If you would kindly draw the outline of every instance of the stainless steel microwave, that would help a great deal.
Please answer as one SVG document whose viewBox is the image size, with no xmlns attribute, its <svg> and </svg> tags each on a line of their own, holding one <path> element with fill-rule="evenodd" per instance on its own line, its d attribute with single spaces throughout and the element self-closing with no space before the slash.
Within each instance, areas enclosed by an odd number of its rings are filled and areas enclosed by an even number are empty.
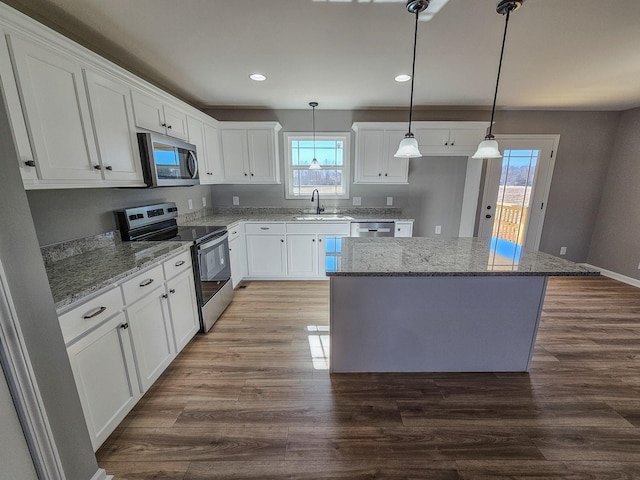
<svg viewBox="0 0 640 480">
<path fill-rule="evenodd" d="M 152 187 L 179 186 L 187 186 L 199 184 L 198 164 L 195 146 L 167 136 L 150 132 L 137 133 L 144 180 L 147 186 Z"/>
</svg>

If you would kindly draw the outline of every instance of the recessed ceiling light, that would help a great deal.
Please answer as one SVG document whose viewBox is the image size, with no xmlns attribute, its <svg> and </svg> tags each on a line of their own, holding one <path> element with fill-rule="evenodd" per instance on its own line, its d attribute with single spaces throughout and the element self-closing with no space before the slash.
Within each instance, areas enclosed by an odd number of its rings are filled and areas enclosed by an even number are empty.
<svg viewBox="0 0 640 480">
<path fill-rule="evenodd" d="M 265 81 L 267 77 L 265 75 L 258 73 L 254 73 L 249 76 L 252 80 L 260 82 L 263 81 Z"/>
<path fill-rule="evenodd" d="M 411 76 L 406 74 L 401 74 L 395 77 L 395 81 L 400 82 L 406 82 L 410 80 L 411 78 Z"/>
</svg>

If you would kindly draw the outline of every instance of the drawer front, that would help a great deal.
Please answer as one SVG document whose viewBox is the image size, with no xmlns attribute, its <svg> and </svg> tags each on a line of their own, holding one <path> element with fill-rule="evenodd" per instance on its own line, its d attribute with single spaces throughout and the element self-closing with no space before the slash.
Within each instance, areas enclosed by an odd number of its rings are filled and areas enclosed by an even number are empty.
<svg viewBox="0 0 640 480">
<path fill-rule="evenodd" d="M 119 288 L 114 288 L 76 307 L 60 316 L 59 320 L 65 344 L 68 344 L 85 333 L 93 329 L 108 319 L 121 312 L 124 306 L 121 293 Z"/>
<path fill-rule="evenodd" d="M 138 275 L 122 284 L 122 288 L 125 304 L 129 305 L 164 283 L 164 278 L 162 265 L 158 265 Z"/>
<path fill-rule="evenodd" d="M 190 269 L 192 264 L 191 257 L 191 252 L 192 251 L 188 250 L 172 258 L 163 262 L 164 276 L 167 280 L 186 270 Z"/>
<path fill-rule="evenodd" d="M 316 223 L 291 223 L 287 224 L 287 233 L 294 234 L 299 234 L 342 235 L 349 236 L 350 232 L 350 222 L 336 223 L 324 223 L 320 224 Z"/>
<path fill-rule="evenodd" d="M 245 226 L 245 234 L 285 234 L 285 223 L 246 223 Z"/>
<path fill-rule="evenodd" d="M 228 227 L 229 242 L 230 242 L 236 238 L 240 237 L 242 235 L 244 224 L 240 223 L 236 225 L 229 228 Z"/>
</svg>

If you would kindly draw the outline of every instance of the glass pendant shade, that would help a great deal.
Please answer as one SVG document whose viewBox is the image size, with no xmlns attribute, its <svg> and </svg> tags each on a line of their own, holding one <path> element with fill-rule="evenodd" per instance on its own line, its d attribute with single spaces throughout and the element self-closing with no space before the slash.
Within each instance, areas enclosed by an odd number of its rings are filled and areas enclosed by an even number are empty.
<svg viewBox="0 0 640 480">
<path fill-rule="evenodd" d="M 309 166 L 309 170 L 321 170 L 321 166 L 317 160 L 317 159 L 314 158 L 310 164 Z"/>
<path fill-rule="evenodd" d="M 418 147 L 418 143 L 414 136 L 408 134 L 400 143 L 399 147 L 397 151 L 394 156 L 400 158 L 413 158 L 422 157 Z"/>
<path fill-rule="evenodd" d="M 476 153 L 471 158 L 478 159 L 482 159 L 503 158 L 499 150 L 498 143 L 495 139 L 490 138 L 486 138 L 480 143 Z"/>
</svg>

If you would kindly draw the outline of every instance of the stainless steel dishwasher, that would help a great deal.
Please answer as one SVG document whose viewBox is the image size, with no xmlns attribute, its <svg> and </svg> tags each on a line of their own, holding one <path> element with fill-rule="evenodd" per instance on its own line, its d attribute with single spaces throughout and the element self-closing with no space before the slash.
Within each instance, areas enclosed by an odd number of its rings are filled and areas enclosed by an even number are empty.
<svg viewBox="0 0 640 480">
<path fill-rule="evenodd" d="M 394 237 L 395 222 L 351 222 L 351 228 L 350 237 Z"/>
</svg>

